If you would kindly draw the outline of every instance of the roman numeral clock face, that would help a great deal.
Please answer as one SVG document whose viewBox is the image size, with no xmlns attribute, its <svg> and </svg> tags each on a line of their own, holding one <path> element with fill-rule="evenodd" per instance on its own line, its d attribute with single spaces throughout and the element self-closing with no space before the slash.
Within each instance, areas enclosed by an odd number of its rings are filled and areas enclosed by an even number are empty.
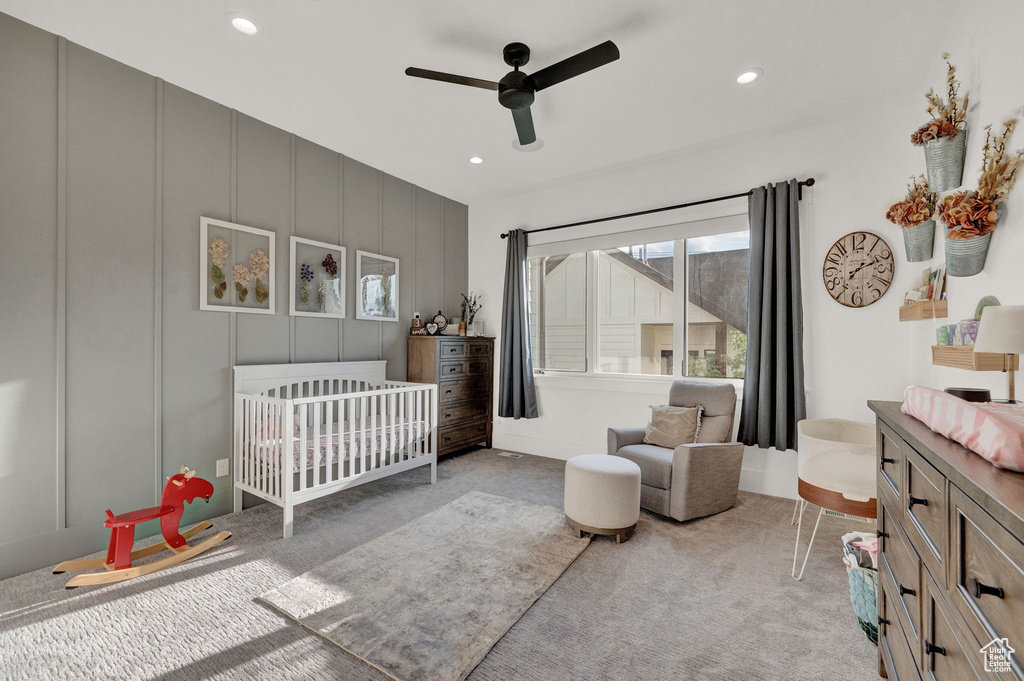
<svg viewBox="0 0 1024 681">
<path fill-rule="evenodd" d="M 867 232 L 854 232 L 844 236 L 834 243 L 826 255 L 823 266 L 823 279 L 826 289 L 833 299 L 847 307 L 865 307 L 879 300 L 887 291 L 893 280 L 894 262 L 892 251 L 886 242 L 878 236 Z"/>
</svg>

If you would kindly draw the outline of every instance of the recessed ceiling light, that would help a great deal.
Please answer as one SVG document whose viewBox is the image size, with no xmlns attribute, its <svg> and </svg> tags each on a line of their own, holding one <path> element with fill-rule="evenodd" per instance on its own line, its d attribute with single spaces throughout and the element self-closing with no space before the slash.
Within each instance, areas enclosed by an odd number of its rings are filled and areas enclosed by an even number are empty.
<svg viewBox="0 0 1024 681">
<path fill-rule="evenodd" d="M 513 138 L 511 146 L 516 150 L 522 152 L 534 152 L 539 150 L 544 147 L 544 140 L 537 138 L 533 143 L 526 145 L 520 144 L 518 138 Z"/>
<path fill-rule="evenodd" d="M 257 34 L 261 31 L 261 27 L 258 22 L 248 17 L 240 15 L 234 15 L 231 19 L 231 23 L 234 28 L 241 33 L 251 36 Z"/>
<path fill-rule="evenodd" d="M 482 164 L 485 160 L 481 157 L 477 156 L 474 156 L 469 159 L 469 163 L 476 165 Z"/>
<path fill-rule="evenodd" d="M 742 84 L 747 84 L 753 82 L 758 79 L 764 74 L 763 70 L 756 68 L 750 68 L 752 69 L 747 69 L 738 74 L 736 78 L 737 83 Z"/>
</svg>

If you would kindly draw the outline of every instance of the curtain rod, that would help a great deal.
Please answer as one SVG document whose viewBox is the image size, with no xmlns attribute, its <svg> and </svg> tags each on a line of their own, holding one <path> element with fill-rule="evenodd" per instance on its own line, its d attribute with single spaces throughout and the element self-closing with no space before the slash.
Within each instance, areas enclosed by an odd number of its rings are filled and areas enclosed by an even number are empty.
<svg viewBox="0 0 1024 681">
<path fill-rule="evenodd" d="M 531 230 L 525 230 L 526 234 L 543 232 L 577 226 L 585 225 L 666 211 L 673 210 L 737 198 L 750 196 L 753 190 L 747 192 L 706 199 L 670 206 L 599 218 Z M 815 184 L 814 177 L 798 182 L 798 200 L 802 198 L 802 190 L 805 185 L 809 187 Z M 501 239 L 506 239 L 508 232 L 500 234 Z"/>
</svg>

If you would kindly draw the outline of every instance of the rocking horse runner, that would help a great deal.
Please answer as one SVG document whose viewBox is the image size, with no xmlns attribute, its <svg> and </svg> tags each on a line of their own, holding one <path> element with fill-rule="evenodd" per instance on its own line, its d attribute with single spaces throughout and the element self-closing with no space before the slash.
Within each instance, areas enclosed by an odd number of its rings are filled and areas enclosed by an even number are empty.
<svg viewBox="0 0 1024 681">
<path fill-rule="evenodd" d="M 179 524 L 184 511 L 184 505 L 202 497 L 208 502 L 214 490 L 212 483 L 196 477 L 196 471 L 182 466 L 180 473 L 169 477 L 161 498 L 161 505 L 116 516 L 108 509 L 104 526 L 112 531 L 106 558 L 65 561 L 54 568 L 54 574 L 100 567 L 106 568 L 105 572 L 78 575 L 67 583 L 66 588 L 111 583 L 155 572 L 182 562 L 211 548 L 231 536 L 230 532 L 223 531 L 194 546 L 189 546 L 186 540 L 213 525 L 208 521 L 204 521 L 183 533 L 179 531 Z M 164 542 L 133 551 L 135 527 L 138 523 L 159 519 Z M 170 550 L 174 555 L 137 567 L 132 566 L 133 560 L 158 553 L 164 550 Z"/>
</svg>

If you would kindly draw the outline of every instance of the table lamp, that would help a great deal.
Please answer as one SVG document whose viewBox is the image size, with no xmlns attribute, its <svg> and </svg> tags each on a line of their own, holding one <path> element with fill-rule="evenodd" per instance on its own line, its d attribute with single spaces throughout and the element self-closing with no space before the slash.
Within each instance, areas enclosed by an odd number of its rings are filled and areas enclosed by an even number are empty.
<svg viewBox="0 0 1024 681">
<path fill-rule="evenodd" d="M 988 306 L 983 309 L 974 351 L 981 353 L 995 353 L 1004 355 L 1003 371 L 1009 374 L 1009 398 L 1011 402 L 1015 401 L 1015 368 L 1016 356 L 1024 353 L 1024 306 Z"/>
</svg>

